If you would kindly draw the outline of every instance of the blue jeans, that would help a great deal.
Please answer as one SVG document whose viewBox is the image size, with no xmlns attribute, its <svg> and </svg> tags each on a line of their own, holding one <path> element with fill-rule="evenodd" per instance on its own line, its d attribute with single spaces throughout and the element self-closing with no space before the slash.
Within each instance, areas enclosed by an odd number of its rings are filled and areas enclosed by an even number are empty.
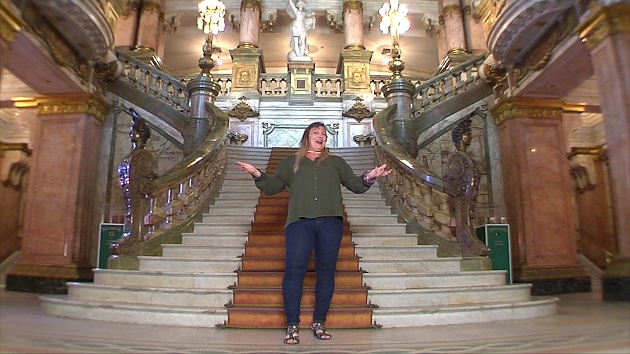
<svg viewBox="0 0 630 354">
<path fill-rule="evenodd" d="M 343 220 L 339 217 L 303 218 L 290 224 L 285 230 L 286 250 L 286 263 L 282 289 L 287 325 L 298 325 L 300 321 L 300 305 L 302 297 L 304 279 L 312 253 L 315 251 L 315 269 L 316 273 L 315 296 L 315 307 L 313 315 L 313 322 L 325 322 L 327 313 L 333 296 L 335 284 L 335 271 L 343 233 Z"/>
</svg>

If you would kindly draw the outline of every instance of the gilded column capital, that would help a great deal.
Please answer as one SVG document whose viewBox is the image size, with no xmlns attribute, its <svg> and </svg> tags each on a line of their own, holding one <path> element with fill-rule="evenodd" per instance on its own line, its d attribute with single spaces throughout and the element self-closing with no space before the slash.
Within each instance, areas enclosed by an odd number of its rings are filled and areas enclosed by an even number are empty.
<svg viewBox="0 0 630 354">
<path fill-rule="evenodd" d="M 356 0 L 348 0 L 343 3 L 343 11 L 342 13 L 344 14 L 349 11 L 359 11 L 363 14 L 363 5 L 362 1 Z"/>
<path fill-rule="evenodd" d="M 102 97 L 90 94 L 76 94 L 72 95 L 54 95 L 37 98 L 38 115 L 57 114 L 84 113 L 95 117 L 99 122 L 103 122 L 109 109 L 109 106 Z"/>
<path fill-rule="evenodd" d="M 564 104 L 562 100 L 527 99 L 523 98 L 509 98 L 501 101 L 490 110 L 495 120 L 497 125 L 501 125 L 506 121 L 515 118 L 522 117 L 544 119 L 562 119 Z"/>
<path fill-rule="evenodd" d="M 577 27 L 576 31 L 589 50 L 591 50 L 604 39 L 611 35 L 619 32 L 630 33 L 630 5 L 621 3 L 617 3 L 607 7 L 598 7 L 594 9 L 592 14 Z"/>
<path fill-rule="evenodd" d="M 240 11 L 242 12 L 246 9 L 252 9 L 252 8 L 258 11 L 259 13 L 259 17 L 261 16 L 262 12 L 261 6 L 261 2 L 258 0 L 242 0 L 241 2 Z"/>
<path fill-rule="evenodd" d="M 0 4 L 0 38 L 9 43 L 12 43 L 15 39 L 16 35 L 24 28 L 25 22 L 21 19 L 19 15 L 14 12 L 12 8 L 2 1 Z"/>
<path fill-rule="evenodd" d="M 462 16 L 462 11 L 460 6 L 458 5 L 448 5 L 443 7 L 442 12 L 442 17 L 443 15 L 445 19 L 452 15 L 457 15 Z"/>
</svg>

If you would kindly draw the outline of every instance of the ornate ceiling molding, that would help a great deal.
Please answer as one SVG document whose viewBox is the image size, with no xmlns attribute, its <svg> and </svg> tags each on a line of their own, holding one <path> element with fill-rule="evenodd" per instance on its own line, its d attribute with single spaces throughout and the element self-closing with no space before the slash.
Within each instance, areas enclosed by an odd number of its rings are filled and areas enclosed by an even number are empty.
<svg viewBox="0 0 630 354">
<path fill-rule="evenodd" d="M 531 0 L 529 1 L 513 1 L 508 3 L 497 19 L 488 36 L 488 47 L 498 62 L 507 67 L 511 66 L 529 51 L 531 45 L 535 44 L 540 37 L 545 34 L 549 27 L 555 23 L 555 19 L 575 4 L 576 0 Z"/>
<path fill-rule="evenodd" d="M 106 57 L 109 50 L 114 42 L 114 35 L 105 14 L 98 1 L 92 0 L 59 0 L 55 1 L 46 1 L 36 2 L 41 14 L 47 18 L 64 37 L 68 42 L 84 59 L 97 61 Z"/>
</svg>

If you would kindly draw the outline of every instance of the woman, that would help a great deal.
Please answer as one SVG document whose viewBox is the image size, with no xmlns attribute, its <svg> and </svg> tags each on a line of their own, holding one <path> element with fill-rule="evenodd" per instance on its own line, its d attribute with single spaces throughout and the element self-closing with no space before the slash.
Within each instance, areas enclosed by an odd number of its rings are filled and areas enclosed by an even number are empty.
<svg viewBox="0 0 630 354">
<path fill-rule="evenodd" d="M 300 304 L 303 291 L 303 283 L 311 255 L 315 250 L 315 269 L 316 273 L 315 296 L 315 306 L 311 329 L 315 337 L 322 340 L 327 340 L 331 338 L 324 326 L 334 290 L 336 264 L 343 234 L 343 208 L 341 190 L 341 185 L 355 193 L 365 193 L 378 177 L 390 175 L 391 171 L 384 165 L 365 172 L 362 176 L 357 176 L 342 157 L 330 154 L 325 147 L 327 139 L 326 129 L 323 123 L 316 122 L 309 125 L 304 132 L 300 142 L 300 147 L 297 153 L 289 156 L 280 162 L 273 176 L 267 175 L 248 163 L 236 162 L 237 166 L 243 171 L 252 175 L 258 188 L 267 195 L 278 193 L 289 187 L 290 191 L 288 214 L 285 227 L 286 263 L 282 289 L 287 326 L 284 342 L 288 344 L 299 344 Z"/>
</svg>

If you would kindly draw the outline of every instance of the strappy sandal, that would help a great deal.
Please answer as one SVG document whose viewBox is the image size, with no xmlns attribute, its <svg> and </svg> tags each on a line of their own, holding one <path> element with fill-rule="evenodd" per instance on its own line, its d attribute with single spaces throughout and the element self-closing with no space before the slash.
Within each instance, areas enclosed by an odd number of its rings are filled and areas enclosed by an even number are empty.
<svg viewBox="0 0 630 354">
<path fill-rule="evenodd" d="M 299 327 L 296 325 L 291 325 L 287 327 L 286 334 L 284 341 L 285 344 L 294 345 L 299 344 Z"/>
<path fill-rule="evenodd" d="M 311 327 L 312 332 L 313 330 L 313 334 L 317 339 L 324 340 L 330 340 L 332 337 L 326 330 L 323 323 L 319 322 L 314 322 Z"/>
</svg>

